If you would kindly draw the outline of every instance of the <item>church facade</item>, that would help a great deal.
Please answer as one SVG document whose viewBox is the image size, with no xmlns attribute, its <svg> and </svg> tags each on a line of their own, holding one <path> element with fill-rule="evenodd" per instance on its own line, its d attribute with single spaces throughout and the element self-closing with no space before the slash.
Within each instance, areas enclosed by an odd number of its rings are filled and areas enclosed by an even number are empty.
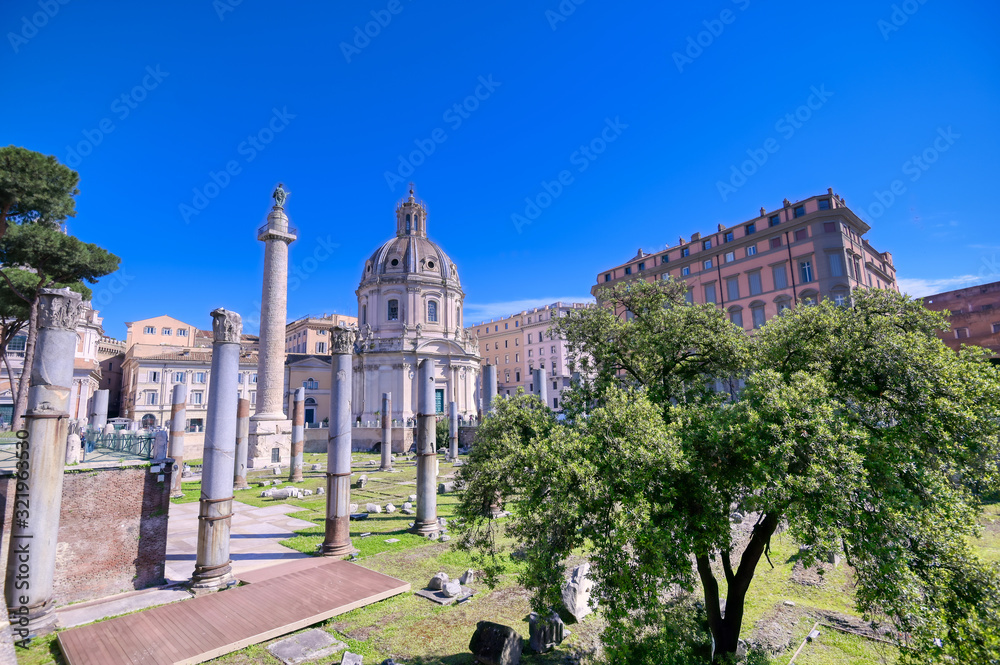
<svg viewBox="0 0 1000 665">
<path fill-rule="evenodd" d="M 353 360 L 352 417 L 363 426 L 374 426 L 379 420 L 383 392 L 392 394 L 391 418 L 401 425 L 416 417 L 418 365 L 425 359 L 435 360 L 435 405 L 438 413 L 447 414 L 450 402 L 455 401 L 460 419 L 468 423 L 478 415 L 478 380 L 480 363 L 478 339 L 470 335 L 463 326 L 464 296 L 457 267 L 439 245 L 427 238 L 427 207 L 415 198 L 412 188 L 408 197 L 396 206 L 396 235 L 381 245 L 365 263 L 357 292 L 359 333 Z"/>
</svg>

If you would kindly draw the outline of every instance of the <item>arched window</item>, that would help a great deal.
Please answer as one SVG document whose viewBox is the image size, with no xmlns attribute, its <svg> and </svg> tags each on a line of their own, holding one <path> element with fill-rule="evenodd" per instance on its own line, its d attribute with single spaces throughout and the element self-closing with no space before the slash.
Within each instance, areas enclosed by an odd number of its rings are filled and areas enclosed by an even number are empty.
<svg viewBox="0 0 1000 665">
<path fill-rule="evenodd" d="M 146 429 L 151 428 L 156 426 L 156 416 L 152 414 L 147 414 L 142 417 L 141 422 L 141 427 Z"/>
<path fill-rule="evenodd" d="M 361 324 L 363 325 L 367 324 L 367 305 L 363 304 L 361 308 Z"/>
<path fill-rule="evenodd" d="M 456 306 L 456 316 L 457 326 L 461 327 L 462 323 L 462 314 L 461 305 Z"/>
<path fill-rule="evenodd" d="M 311 377 L 310 376 L 307 380 L 303 381 L 303 386 L 305 389 L 318 390 L 318 382 Z"/>
<path fill-rule="evenodd" d="M 388 300 L 387 311 L 387 320 L 392 321 L 399 321 L 399 305 L 398 300 L 394 299 Z"/>
<path fill-rule="evenodd" d="M 734 307 L 729 309 L 729 317 L 731 322 L 735 325 L 741 328 L 743 327 L 743 317 L 742 308 L 738 307 Z"/>
<path fill-rule="evenodd" d="M 765 304 L 760 301 L 756 301 L 750 304 L 752 323 L 754 329 L 762 327 L 765 324 L 766 320 Z"/>
<path fill-rule="evenodd" d="M 427 318 L 428 322 L 438 322 L 438 305 L 437 301 L 432 300 L 428 301 L 427 310 Z"/>
</svg>

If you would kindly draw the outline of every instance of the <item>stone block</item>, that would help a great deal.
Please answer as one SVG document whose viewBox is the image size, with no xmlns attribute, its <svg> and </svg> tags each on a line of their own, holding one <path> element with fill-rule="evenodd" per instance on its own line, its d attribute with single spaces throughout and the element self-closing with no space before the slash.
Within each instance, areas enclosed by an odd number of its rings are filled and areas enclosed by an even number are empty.
<svg viewBox="0 0 1000 665">
<path fill-rule="evenodd" d="M 378 514 L 382 512 L 382 508 L 379 504 L 371 503 L 367 503 L 366 506 L 366 512 L 370 514 L 374 513 Z"/>
<path fill-rule="evenodd" d="M 391 503 L 387 503 L 384 509 L 386 513 L 393 513 L 397 510 L 395 506 Z"/>
<path fill-rule="evenodd" d="M 416 494 L 412 494 L 408 496 L 408 501 L 412 503 L 417 501 L 417 496 Z"/>
<path fill-rule="evenodd" d="M 460 576 L 460 583 L 463 585 L 469 585 L 475 583 L 475 571 L 472 569 L 468 569 Z"/>
<path fill-rule="evenodd" d="M 455 489 L 455 483 L 453 482 L 440 483 L 438 489 L 438 494 L 443 494 L 453 492 Z"/>
<path fill-rule="evenodd" d="M 325 488 L 323 487 L 319 487 L 318 489 L 317 487 L 316 494 L 319 495 L 325 495 Z"/>
<path fill-rule="evenodd" d="M 274 467 L 273 470 L 273 474 L 276 475 L 280 475 L 281 473 L 281 468 L 279 467 Z"/>
<path fill-rule="evenodd" d="M 564 638 L 565 626 L 560 617 L 554 613 L 548 617 L 543 617 L 533 611 L 529 616 L 529 648 L 536 653 L 546 653 L 561 643 Z"/>
<path fill-rule="evenodd" d="M 564 586 L 562 590 L 562 601 L 568 611 L 578 622 L 593 611 L 590 605 L 591 593 L 593 586 L 593 581 L 589 578 L 590 564 L 584 563 L 574 568 L 571 572 L 570 579 Z"/>
<path fill-rule="evenodd" d="M 450 581 L 445 583 L 441 590 L 448 597 L 454 597 L 459 596 L 462 592 L 462 588 L 460 583 L 456 581 Z"/>
<path fill-rule="evenodd" d="M 450 580 L 448 575 L 443 572 L 438 572 L 430 581 L 427 588 L 434 590 L 442 590 L 445 584 L 449 583 Z"/>
<path fill-rule="evenodd" d="M 303 496 L 312 496 L 314 492 L 310 489 L 305 489 L 301 491 L 301 492 Z"/>
<path fill-rule="evenodd" d="M 362 475 L 358 478 L 357 485 L 358 489 L 363 489 L 367 485 L 368 479 L 366 475 Z"/>
<path fill-rule="evenodd" d="M 320 464 L 312 464 L 311 466 L 311 470 L 314 471 L 321 471 L 322 469 L 322 465 Z"/>
<path fill-rule="evenodd" d="M 357 513 L 358 511 L 359 505 L 356 503 L 353 503 L 349 504 L 349 512 L 352 513 Z"/>
<path fill-rule="evenodd" d="M 320 659 L 346 648 L 346 644 L 336 639 L 328 633 L 320 629 L 313 629 L 267 646 L 268 651 L 276 658 L 286 665 L 295 665 Z"/>
<path fill-rule="evenodd" d="M 415 510 L 411 509 L 413 508 L 409 508 L 403 507 L 400 512 L 405 515 L 413 515 L 415 514 Z"/>
<path fill-rule="evenodd" d="M 446 542 L 450 541 L 451 537 L 447 534 L 443 534 L 438 537 L 439 542 Z"/>
<path fill-rule="evenodd" d="M 341 662 L 341 665 L 363 665 L 363 657 L 360 655 L 354 654 L 350 652 L 344 652 Z"/>
<path fill-rule="evenodd" d="M 512 628 L 484 620 L 477 623 L 477 628 L 471 639 L 469 646 L 470 651 L 474 654 L 476 661 L 484 665 L 519 665 L 523 647 L 521 636 Z"/>
<path fill-rule="evenodd" d="M 413 507 L 412 503 L 408 501 L 402 504 L 402 508 L 405 509 L 412 509 Z"/>
</svg>

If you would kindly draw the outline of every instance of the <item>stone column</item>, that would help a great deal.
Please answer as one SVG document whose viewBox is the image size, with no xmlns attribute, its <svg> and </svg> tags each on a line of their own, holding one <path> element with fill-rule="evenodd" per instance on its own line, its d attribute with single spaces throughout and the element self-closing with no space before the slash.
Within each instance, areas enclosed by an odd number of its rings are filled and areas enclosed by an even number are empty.
<svg viewBox="0 0 1000 665">
<path fill-rule="evenodd" d="M 492 405 L 498 391 L 497 384 L 497 366 L 488 364 L 483 367 L 483 388 L 482 393 L 483 403 L 482 408 L 484 417 L 487 413 L 491 413 L 493 409 Z"/>
<path fill-rule="evenodd" d="M 289 482 L 301 482 L 303 478 L 304 428 L 304 411 L 305 387 L 299 387 L 294 390 L 292 421 L 291 446 L 290 471 Z"/>
<path fill-rule="evenodd" d="M 540 368 L 533 370 L 533 381 L 535 385 L 534 395 L 537 395 L 545 406 L 549 406 L 548 400 L 547 383 L 546 373 L 544 368 Z"/>
<path fill-rule="evenodd" d="M 94 392 L 90 417 L 90 427 L 97 430 L 102 430 L 107 423 L 107 418 L 109 399 L 109 390 L 105 389 L 101 389 Z"/>
<path fill-rule="evenodd" d="M 458 412 L 457 403 L 453 401 L 449 403 L 449 459 L 453 461 L 458 460 Z"/>
<path fill-rule="evenodd" d="M 249 400 L 245 398 L 238 399 L 237 412 L 236 454 L 234 470 L 234 489 L 250 489 L 247 482 L 249 419 Z"/>
<path fill-rule="evenodd" d="M 287 295 L 288 245 L 297 238 L 295 229 L 289 227 L 289 219 L 283 210 L 283 198 L 272 209 L 264 226 L 258 230 L 258 240 L 265 242 L 265 253 L 259 341 L 259 351 L 256 412 L 252 420 L 286 420 L 283 410 L 285 329 L 287 312 Z"/>
<path fill-rule="evenodd" d="M 187 386 L 183 384 L 174 384 L 172 391 L 172 399 L 169 441 L 169 455 L 174 461 L 171 479 L 171 497 L 182 497 L 182 477 L 184 461 L 184 446 L 186 419 Z"/>
<path fill-rule="evenodd" d="M 68 412 L 77 339 L 75 330 L 82 311 L 81 296 L 67 289 L 42 289 L 38 306 L 38 328 L 35 353 L 31 368 L 24 430 L 18 430 L 15 450 L 18 455 L 16 493 L 14 497 L 15 511 L 11 526 L 5 585 L 5 596 L 14 635 L 18 639 L 52 632 L 56 620 L 52 596 L 68 430 Z M 18 512 L 23 508 L 25 514 L 22 520 Z"/>
<path fill-rule="evenodd" d="M 327 468 L 327 495 L 325 536 L 321 551 L 324 556 L 345 556 L 355 552 L 350 537 L 350 528 L 351 432 L 352 363 L 356 330 L 336 326 L 330 330 L 332 362 L 331 402 Z"/>
<path fill-rule="evenodd" d="M 238 378 L 242 322 L 238 314 L 220 308 L 212 312 L 214 337 L 207 409 L 196 563 L 191 585 L 194 590 L 215 590 L 233 583 L 230 558 L 230 534 L 233 498 Z"/>
<path fill-rule="evenodd" d="M 382 433 L 381 458 L 381 464 L 380 471 L 388 471 L 392 470 L 392 441 L 391 408 L 391 392 L 382 393 L 381 419 Z"/>
<path fill-rule="evenodd" d="M 417 489 L 416 519 L 411 532 L 421 535 L 431 535 L 439 532 L 436 510 L 436 471 L 437 467 L 436 446 L 435 373 L 435 361 L 431 359 L 423 359 L 419 365 L 417 400 Z"/>
</svg>

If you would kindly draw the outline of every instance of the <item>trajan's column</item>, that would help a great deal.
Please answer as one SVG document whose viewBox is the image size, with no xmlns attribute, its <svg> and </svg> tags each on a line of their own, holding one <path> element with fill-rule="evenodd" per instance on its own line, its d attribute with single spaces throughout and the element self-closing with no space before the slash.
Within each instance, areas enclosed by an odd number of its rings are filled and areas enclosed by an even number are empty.
<svg viewBox="0 0 1000 665">
<path fill-rule="evenodd" d="M 251 418 L 248 462 L 256 467 L 271 463 L 273 449 L 278 448 L 281 464 L 290 462 L 290 452 L 292 423 L 283 412 L 284 368 L 284 345 L 287 305 L 288 245 L 297 238 L 297 231 L 290 226 L 284 207 L 288 194 L 280 183 L 272 194 L 275 203 L 267 217 L 267 223 L 258 230 L 258 240 L 265 242 L 265 255 L 259 336 L 258 372 L 255 413 Z"/>
</svg>

